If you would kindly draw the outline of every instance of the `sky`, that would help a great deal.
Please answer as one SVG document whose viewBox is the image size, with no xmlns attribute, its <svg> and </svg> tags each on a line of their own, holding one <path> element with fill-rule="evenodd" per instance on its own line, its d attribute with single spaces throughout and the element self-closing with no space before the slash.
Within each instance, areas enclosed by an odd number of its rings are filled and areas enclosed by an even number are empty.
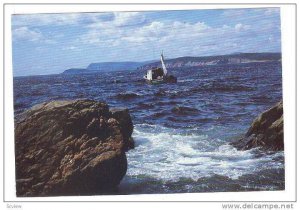
<svg viewBox="0 0 300 210">
<path fill-rule="evenodd" d="M 85 68 L 91 63 L 97 62 L 126 61 L 139 61 L 158 60 L 162 50 L 166 59 L 187 56 L 197 56 L 220 55 L 242 52 L 281 52 L 280 13 L 280 8 L 255 8 L 251 9 L 186 10 L 181 11 L 120 12 L 90 13 L 29 14 L 23 15 L 12 15 L 12 38 L 13 72 L 14 76 L 39 75 L 60 73 L 69 68 Z"/>
</svg>

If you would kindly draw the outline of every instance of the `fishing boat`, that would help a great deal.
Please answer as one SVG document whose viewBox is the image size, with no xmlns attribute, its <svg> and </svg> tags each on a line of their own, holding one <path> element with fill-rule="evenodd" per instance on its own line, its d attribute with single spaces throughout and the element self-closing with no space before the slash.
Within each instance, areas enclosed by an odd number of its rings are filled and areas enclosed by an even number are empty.
<svg viewBox="0 0 300 210">
<path fill-rule="evenodd" d="M 147 83 L 151 84 L 168 83 L 175 83 L 177 82 L 177 78 L 174 76 L 169 74 L 165 64 L 164 59 L 163 52 L 161 55 L 161 62 L 162 68 L 158 67 L 159 68 L 153 68 L 149 70 L 147 70 L 147 74 L 144 77 Z"/>
</svg>

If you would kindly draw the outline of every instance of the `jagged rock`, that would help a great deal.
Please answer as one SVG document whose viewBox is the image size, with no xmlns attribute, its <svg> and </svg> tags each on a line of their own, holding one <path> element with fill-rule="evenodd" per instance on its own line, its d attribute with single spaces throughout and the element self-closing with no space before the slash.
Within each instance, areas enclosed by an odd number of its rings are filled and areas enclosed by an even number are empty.
<svg viewBox="0 0 300 210">
<path fill-rule="evenodd" d="M 128 149 L 130 149 L 134 148 L 134 142 L 132 138 L 131 139 L 131 135 L 133 131 L 133 124 L 131 118 L 129 114 L 129 110 L 128 109 L 112 108 L 110 111 L 112 118 L 116 119 L 120 124 L 121 131 L 126 139 L 128 139 L 129 140 L 125 142 L 127 143 L 126 145 Z"/>
<path fill-rule="evenodd" d="M 38 105 L 22 114 L 16 121 L 15 134 L 16 178 L 16 182 L 17 196 L 45 196 L 68 195 L 78 195 L 101 194 L 114 191 L 127 171 L 127 162 L 125 151 L 133 147 L 133 141 L 131 137 L 133 126 L 128 110 L 109 110 L 108 104 L 89 100 L 77 100 L 75 101 L 55 101 Z"/>
<path fill-rule="evenodd" d="M 247 150 L 252 148 L 259 147 L 264 150 L 279 151 L 284 149 L 283 132 L 284 134 L 283 127 L 283 105 L 282 100 L 273 107 L 259 115 L 252 123 L 252 124 L 245 136 L 236 142 L 232 143 L 232 145 L 239 149 L 243 150 Z"/>
</svg>

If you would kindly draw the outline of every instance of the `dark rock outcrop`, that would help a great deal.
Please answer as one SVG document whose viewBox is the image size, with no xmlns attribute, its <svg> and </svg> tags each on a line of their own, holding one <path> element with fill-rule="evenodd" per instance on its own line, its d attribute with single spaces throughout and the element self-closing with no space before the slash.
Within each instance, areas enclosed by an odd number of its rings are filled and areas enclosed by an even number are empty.
<svg viewBox="0 0 300 210">
<path fill-rule="evenodd" d="M 16 120 L 15 133 L 16 182 L 17 196 L 46 196 L 69 195 L 85 195 L 109 193 L 115 190 L 126 172 L 127 168 L 127 162 L 125 151 L 133 147 L 133 141 L 131 137 L 133 126 L 128 110 L 109 110 L 108 104 L 87 100 L 78 100 L 74 101 L 55 101 L 34 106 L 31 110 L 25 112 Z"/>
<path fill-rule="evenodd" d="M 283 105 L 282 100 L 273 107 L 259 115 L 252 123 L 252 124 L 245 136 L 236 142 L 232 143 L 232 145 L 239 149 L 243 150 L 247 150 L 252 148 L 259 147 L 264 150 L 277 151 L 284 150 L 283 132 L 284 134 L 283 125 Z"/>
</svg>

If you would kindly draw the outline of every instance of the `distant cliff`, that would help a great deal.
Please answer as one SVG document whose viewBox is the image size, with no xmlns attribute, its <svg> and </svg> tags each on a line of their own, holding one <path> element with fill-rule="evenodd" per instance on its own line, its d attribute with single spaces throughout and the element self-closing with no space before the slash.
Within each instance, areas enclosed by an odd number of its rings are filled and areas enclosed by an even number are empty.
<svg viewBox="0 0 300 210">
<path fill-rule="evenodd" d="M 72 69 L 68 69 L 63 72 L 63 74 L 78 74 L 87 73 L 87 70 L 82 68 L 70 68 Z"/>
<path fill-rule="evenodd" d="M 281 53 L 236 53 L 238 54 L 222 55 L 215 56 L 193 57 L 182 57 L 170 59 L 166 59 L 166 64 L 167 68 L 191 67 L 213 65 L 219 65 L 234 64 L 258 62 L 281 61 Z M 76 68 L 72 68 L 64 71 L 63 74 L 76 74 L 101 72 L 110 71 L 121 71 L 134 70 L 138 69 L 141 70 L 145 70 L 150 69 L 154 67 L 159 67 L 162 65 L 158 59 L 157 61 L 133 62 L 106 62 L 92 63 L 88 65 L 86 69 Z"/>
<path fill-rule="evenodd" d="M 141 66 L 142 65 L 144 65 L 144 63 L 138 62 L 103 62 L 101 63 L 91 63 L 87 68 L 87 70 L 92 71 L 115 71 L 130 70 L 134 70 Z"/>
<path fill-rule="evenodd" d="M 142 66 L 154 62 L 152 61 L 146 61 L 144 62 L 106 62 L 92 63 L 87 66 L 87 68 L 71 68 L 66 70 L 61 74 L 84 74 L 102 72 L 115 71 L 119 71 L 136 70 L 137 68 Z"/>
<path fill-rule="evenodd" d="M 189 67 L 200 66 L 214 65 L 235 64 L 257 62 L 281 61 L 281 53 L 237 53 L 239 54 L 222 55 L 216 56 L 194 57 L 182 57 L 171 59 L 166 59 L 165 63 L 166 63 L 167 68 Z M 140 70 L 145 70 L 161 66 L 160 60 L 156 62 L 150 63 L 139 67 Z"/>
</svg>

